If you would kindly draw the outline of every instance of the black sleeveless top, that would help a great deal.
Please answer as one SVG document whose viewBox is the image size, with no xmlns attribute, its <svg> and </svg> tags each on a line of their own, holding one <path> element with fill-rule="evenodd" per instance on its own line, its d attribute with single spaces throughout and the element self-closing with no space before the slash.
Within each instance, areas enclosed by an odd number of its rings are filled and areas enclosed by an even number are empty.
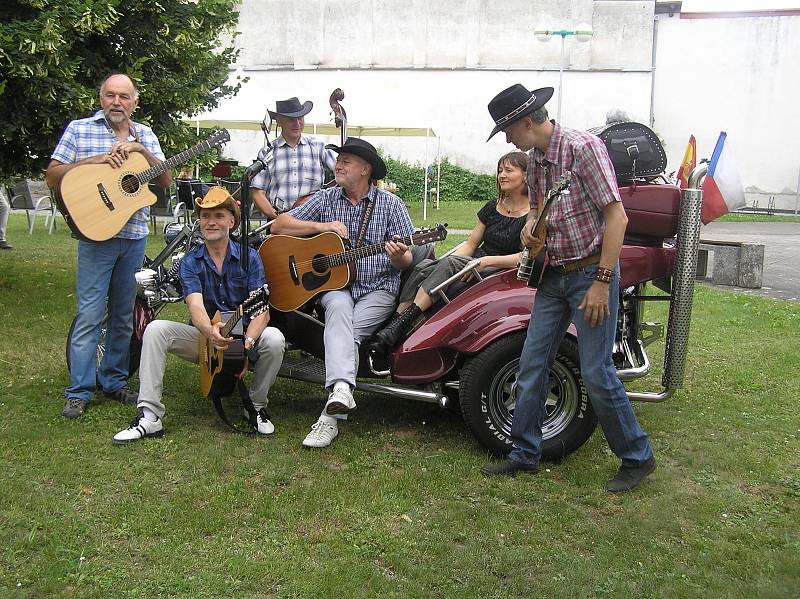
<svg viewBox="0 0 800 599">
<path fill-rule="evenodd" d="M 486 256 L 497 256 L 513 254 L 519 251 L 521 246 L 520 234 L 528 215 L 516 217 L 503 215 L 497 209 L 497 200 L 490 200 L 477 212 L 477 217 L 485 226 L 485 231 L 482 243 L 475 253 L 475 258 Z"/>
</svg>

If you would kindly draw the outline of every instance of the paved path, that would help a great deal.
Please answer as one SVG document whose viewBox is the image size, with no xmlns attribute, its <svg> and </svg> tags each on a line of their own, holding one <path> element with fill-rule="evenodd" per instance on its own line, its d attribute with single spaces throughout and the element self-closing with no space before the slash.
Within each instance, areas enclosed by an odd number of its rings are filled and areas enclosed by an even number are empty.
<svg viewBox="0 0 800 599">
<path fill-rule="evenodd" d="M 762 289 L 752 289 L 708 284 L 720 289 L 787 300 L 800 303 L 800 222 L 713 222 L 701 228 L 700 238 L 704 240 L 731 241 L 765 244 L 765 252 Z M 468 234 L 471 230 L 449 229 L 450 234 Z"/>
<path fill-rule="evenodd" d="M 713 222 L 701 228 L 701 240 L 733 241 L 764 244 L 765 250 L 762 289 L 753 289 L 715 285 L 718 289 L 731 290 L 748 294 L 787 300 L 800 303 L 800 222 Z"/>
</svg>

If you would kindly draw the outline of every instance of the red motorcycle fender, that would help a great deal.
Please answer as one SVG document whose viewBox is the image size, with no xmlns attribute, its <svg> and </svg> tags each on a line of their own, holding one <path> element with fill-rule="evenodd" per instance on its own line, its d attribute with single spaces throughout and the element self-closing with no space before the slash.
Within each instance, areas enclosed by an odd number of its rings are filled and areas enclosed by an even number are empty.
<svg viewBox="0 0 800 599">
<path fill-rule="evenodd" d="M 147 325 L 155 319 L 155 311 L 147 305 L 146 301 L 137 296 L 134 305 L 133 315 L 134 319 L 134 334 L 141 343 L 143 337 L 144 331 Z"/>
</svg>

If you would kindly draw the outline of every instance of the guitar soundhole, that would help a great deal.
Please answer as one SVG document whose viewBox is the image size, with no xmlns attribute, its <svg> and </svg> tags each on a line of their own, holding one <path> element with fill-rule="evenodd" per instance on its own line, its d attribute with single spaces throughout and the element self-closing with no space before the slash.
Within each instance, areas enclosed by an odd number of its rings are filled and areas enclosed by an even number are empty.
<svg viewBox="0 0 800 599">
<path fill-rule="evenodd" d="M 140 183 L 136 176 L 132 174 L 127 174 L 122 177 L 121 182 L 121 188 L 124 193 L 133 194 L 137 192 L 140 187 Z"/>
<path fill-rule="evenodd" d="M 317 254 L 312 260 L 312 269 L 317 273 L 325 273 L 329 268 L 327 256 L 322 254 Z"/>
</svg>

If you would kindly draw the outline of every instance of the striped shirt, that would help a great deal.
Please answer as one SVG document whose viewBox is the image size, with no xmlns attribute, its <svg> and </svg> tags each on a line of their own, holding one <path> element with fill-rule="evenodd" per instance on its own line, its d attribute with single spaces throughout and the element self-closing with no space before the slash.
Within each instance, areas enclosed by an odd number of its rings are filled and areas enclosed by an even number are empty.
<svg viewBox="0 0 800 599">
<path fill-rule="evenodd" d="M 336 153 L 332 150 L 324 149 L 324 142 L 302 135 L 296 147 L 292 148 L 280 135 L 272 144 L 272 156 L 265 169 L 255 176 L 251 182 L 250 187 L 264 190 L 273 207 L 280 212 L 290 209 L 298 198 L 321 189 L 324 176 L 324 168 L 334 172 L 336 161 Z M 260 159 L 265 153 L 263 148 L 259 154 Z"/>
<path fill-rule="evenodd" d="M 362 218 L 368 202 L 374 202 L 374 207 L 367 229 L 363 245 L 383 243 L 392 239 L 394 235 L 407 236 L 413 232 L 413 226 L 407 210 L 401 199 L 395 195 L 370 185 L 369 191 L 355 206 L 347 199 L 342 188 L 338 186 L 320 191 L 304 204 L 293 209 L 288 213 L 295 218 L 306 221 L 327 222 L 339 221 L 348 228 L 349 238 L 354 244 L 357 239 Z M 355 264 L 357 274 L 350 287 L 352 297 L 356 301 L 368 293 L 378 290 L 385 290 L 397 295 L 400 285 L 400 272 L 392 265 L 386 252 L 382 250 L 379 254 L 359 259 Z"/>
<path fill-rule="evenodd" d="M 596 254 L 601 250 L 605 222 L 603 212 L 605 206 L 620 199 L 615 173 L 604 144 L 596 135 L 563 127 L 553 121 L 554 128 L 546 153 L 536 148 L 529 152 L 528 185 L 535 193 L 530 194 L 533 209 L 538 194 L 544 197 L 555 182 L 567 171 L 573 172 L 568 194 L 556 198 L 551 205 L 546 219 L 547 239 L 547 253 L 553 264 L 560 265 L 571 262 Z"/>
<path fill-rule="evenodd" d="M 117 141 L 116 135 L 106 120 L 104 113 L 100 110 L 90 117 L 71 121 L 65 130 L 50 158 L 65 164 L 75 163 L 90 157 L 108 152 Z M 139 141 L 156 159 L 165 160 L 158 140 L 150 127 L 131 121 L 132 130 L 128 137 L 128 141 Z M 147 236 L 148 232 L 149 206 L 134 213 L 125 226 L 115 237 L 127 239 L 139 239 Z"/>
</svg>

